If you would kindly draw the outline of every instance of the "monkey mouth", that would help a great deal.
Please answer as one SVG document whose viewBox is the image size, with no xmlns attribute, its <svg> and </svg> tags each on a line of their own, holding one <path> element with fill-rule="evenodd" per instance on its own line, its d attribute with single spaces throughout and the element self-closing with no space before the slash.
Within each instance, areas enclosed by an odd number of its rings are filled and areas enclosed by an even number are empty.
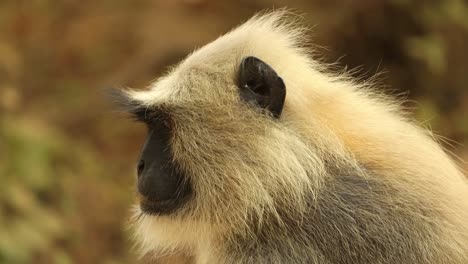
<svg viewBox="0 0 468 264">
<path fill-rule="evenodd" d="M 140 202 L 140 208 L 143 213 L 150 215 L 167 215 L 173 213 L 183 206 L 189 199 L 189 195 L 182 197 L 177 197 L 172 199 L 162 200 L 151 200 L 145 197 L 141 197 Z"/>
</svg>

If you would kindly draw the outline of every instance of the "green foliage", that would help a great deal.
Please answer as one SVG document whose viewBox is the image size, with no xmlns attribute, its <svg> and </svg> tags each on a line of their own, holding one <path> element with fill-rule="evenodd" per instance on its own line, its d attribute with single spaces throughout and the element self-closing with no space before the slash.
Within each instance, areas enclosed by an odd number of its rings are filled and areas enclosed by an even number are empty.
<svg viewBox="0 0 468 264">
<path fill-rule="evenodd" d="M 59 168 L 54 164 L 60 157 L 62 149 L 60 140 L 53 136 L 54 134 L 27 120 L 11 120 L 4 118 L 1 123 L 0 130 L 2 141 L 2 151 L 4 152 L 0 161 L 0 172 L 2 185 L 0 185 L 0 263 L 32 263 L 37 253 L 48 253 L 52 259 L 58 258 L 53 263 L 67 263 L 63 248 L 55 247 L 55 243 L 66 238 L 68 230 L 61 216 L 62 213 L 59 202 L 50 200 L 54 197 L 60 197 L 62 183 L 59 173 Z"/>
</svg>

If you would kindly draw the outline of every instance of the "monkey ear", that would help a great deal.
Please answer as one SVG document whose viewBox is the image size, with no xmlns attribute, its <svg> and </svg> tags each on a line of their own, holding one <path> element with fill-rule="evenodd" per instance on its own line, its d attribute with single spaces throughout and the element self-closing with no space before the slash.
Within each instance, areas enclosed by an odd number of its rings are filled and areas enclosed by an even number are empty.
<svg viewBox="0 0 468 264">
<path fill-rule="evenodd" d="M 267 109 L 275 118 L 279 118 L 283 109 L 286 93 L 285 85 L 283 81 L 273 69 L 269 65 L 257 58 L 251 56 L 243 59 L 240 65 L 238 79 L 238 83 L 241 98 L 247 102 L 254 104 L 264 109 Z"/>
</svg>

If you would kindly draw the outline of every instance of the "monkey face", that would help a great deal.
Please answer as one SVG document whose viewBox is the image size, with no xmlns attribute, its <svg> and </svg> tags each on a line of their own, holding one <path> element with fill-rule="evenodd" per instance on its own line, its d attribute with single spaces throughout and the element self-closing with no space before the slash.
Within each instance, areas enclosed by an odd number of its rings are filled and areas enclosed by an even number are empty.
<svg viewBox="0 0 468 264">
<path fill-rule="evenodd" d="M 260 170 L 262 161 L 255 158 L 263 156 L 260 149 L 253 148 L 249 142 L 263 140 L 267 144 L 265 127 L 277 123 L 282 113 L 286 93 L 285 84 L 271 66 L 256 57 L 246 56 L 238 65 L 233 78 L 226 79 L 226 74 L 214 74 L 203 69 L 188 69 L 185 83 L 190 83 L 191 90 L 179 88 L 177 93 L 171 94 L 171 98 L 150 103 L 136 99 L 125 92 L 117 94 L 120 104 L 140 121 L 147 125 L 148 132 L 137 168 L 138 179 L 137 188 L 141 197 L 140 208 L 145 213 L 155 215 L 165 215 L 180 211 L 209 210 L 216 206 L 195 198 L 211 196 L 211 201 L 220 205 L 226 204 L 226 199 L 244 200 L 242 188 L 249 189 L 245 186 L 240 186 L 238 181 L 245 177 L 256 177 L 255 170 Z M 210 77 L 209 88 L 203 83 Z"/>
<path fill-rule="evenodd" d="M 174 160 L 170 140 L 171 140 L 172 128 L 170 117 L 164 114 L 153 114 L 153 116 L 148 124 L 148 134 L 142 149 L 140 160 L 137 167 L 138 181 L 137 187 L 141 197 L 141 208 L 143 212 L 151 214 L 156 213 L 164 214 L 169 213 L 182 205 L 188 199 L 191 194 L 191 186 L 189 182 L 189 178 L 185 176 L 183 171 L 179 169 Z"/>
</svg>

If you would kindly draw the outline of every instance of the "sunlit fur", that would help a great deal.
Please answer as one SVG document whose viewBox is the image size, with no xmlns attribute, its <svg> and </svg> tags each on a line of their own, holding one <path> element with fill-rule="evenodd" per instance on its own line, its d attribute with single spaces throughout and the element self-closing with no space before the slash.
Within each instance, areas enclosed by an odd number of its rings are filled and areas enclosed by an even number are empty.
<svg viewBox="0 0 468 264">
<path fill-rule="evenodd" d="M 433 139 L 429 132 L 416 126 L 404 116 L 398 103 L 373 91 L 371 85 L 358 83 L 342 74 L 331 74 L 309 54 L 302 38 L 304 31 L 287 12 L 281 11 L 257 16 L 225 35 L 196 51 L 145 91 L 127 91 L 129 96 L 144 105 L 163 109 L 171 114 L 174 124 L 172 147 L 175 160 L 190 178 L 195 195 L 183 208 L 168 216 L 146 216 L 136 209 L 135 228 L 143 253 L 165 256 L 185 254 L 192 257 L 195 263 L 408 263 L 468 263 L 468 184 L 460 171 Z M 284 80 L 288 92 L 282 117 L 278 121 L 240 100 L 236 80 L 239 64 L 246 56 L 255 56 L 270 65 Z"/>
</svg>

